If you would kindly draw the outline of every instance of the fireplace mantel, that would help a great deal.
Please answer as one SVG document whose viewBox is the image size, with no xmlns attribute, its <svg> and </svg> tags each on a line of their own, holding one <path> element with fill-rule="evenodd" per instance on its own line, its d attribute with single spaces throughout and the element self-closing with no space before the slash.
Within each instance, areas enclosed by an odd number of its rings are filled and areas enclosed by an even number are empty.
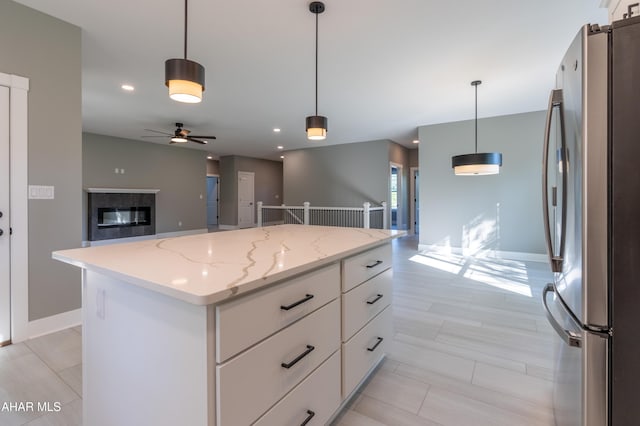
<svg viewBox="0 0 640 426">
<path fill-rule="evenodd" d="M 129 193 L 127 194 L 136 193 L 144 194 L 147 193 L 151 193 L 155 194 L 159 192 L 159 189 L 146 189 L 124 188 L 85 188 L 86 192 L 91 193 Z"/>
</svg>

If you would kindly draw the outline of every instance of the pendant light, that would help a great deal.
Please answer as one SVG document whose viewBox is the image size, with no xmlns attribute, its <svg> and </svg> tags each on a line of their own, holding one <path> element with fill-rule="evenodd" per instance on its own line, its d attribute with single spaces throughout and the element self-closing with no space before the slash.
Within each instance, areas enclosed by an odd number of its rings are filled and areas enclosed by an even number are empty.
<svg viewBox="0 0 640 426">
<path fill-rule="evenodd" d="M 187 0 L 185 0 L 184 25 L 184 59 L 168 59 L 165 63 L 165 83 L 169 90 L 169 94 L 170 98 L 179 102 L 190 103 L 197 103 L 201 102 L 204 89 L 205 77 L 205 69 L 201 64 L 187 59 Z"/>
<path fill-rule="evenodd" d="M 318 1 L 310 2 L 309 10 L 316 15 L 315 52 L 315 115 L 306 117 L 306 126 L 307 138 L 310 140 L 323 140 L 326 138 L 328 118 L 327 117 L 318 115 L 318 15 L 324 11 L 325 7 L 324 3 Z"/>
<path fill-rule="evenodd" d="M 475 87 L 475 152 L 472 154 L 457 155 L 452 157 L 452 165 L 455 175 L 467 176 L 480 175 L 485 175 L 498 174 L 502 163 L 502 154 L 498 152 L 484 153 L 477 153 L 477 146 L 478 139 L 477 134 L 477 126 L 478 122 L 477 113 L 477 88 L 481 83 L 480 79 L 470 83 Z"/>
</svg>

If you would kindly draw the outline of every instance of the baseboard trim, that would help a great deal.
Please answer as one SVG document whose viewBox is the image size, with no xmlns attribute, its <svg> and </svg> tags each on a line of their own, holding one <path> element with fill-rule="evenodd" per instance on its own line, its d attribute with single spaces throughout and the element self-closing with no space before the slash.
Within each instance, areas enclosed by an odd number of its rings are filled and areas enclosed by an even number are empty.
<svg viewBox="0 0 640 426">
<path fill-rule="evenodd" d="M 545 263 L 548 259 L 547 255 L 536 253 L 509 251 L 494 250 L 492 249 L 476 250 L 467 248 L 436 246 L 438 245 L 418 244 L 418 250 L 422 252 L 432 252 L 444 254 L 451 254 L 458 255 L 481 258 L 489 258 L 504 259 L 524 261 L 540 262 Z"/>
<path fill-rule="evenodd" d="M 74 310 L 47 317 L 28 322 L 28 338 L 33 338 L 48 334 L 75 326 L 81 325 L 82 321 L 81 309 Z"/>
<path fill-rule="evenodd" d="M 221 230 L 234 230 L 239 229 L 237 225 L 225 225 L 221 224 L 217 227 Z"/>
</svg>

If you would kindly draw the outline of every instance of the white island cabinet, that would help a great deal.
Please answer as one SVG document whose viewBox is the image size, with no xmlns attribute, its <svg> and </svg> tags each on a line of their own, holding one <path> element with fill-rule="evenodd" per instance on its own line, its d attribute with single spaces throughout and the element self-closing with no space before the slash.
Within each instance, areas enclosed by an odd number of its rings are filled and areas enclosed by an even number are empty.
<svg viewBox="0 0 640 426">
<path fill-rule="evenodd" d="M 83 323 L 83 423 L 94 426 L 139 425 L 242 426 L 324 425 L 330 422 L 384 355 L 391 337 L 391 240 L 404 233 L 385 230 L 291 225 L 284 225 L 53 252 L 53 258 L 83 269 L 82 297 Z"/>
</svg>

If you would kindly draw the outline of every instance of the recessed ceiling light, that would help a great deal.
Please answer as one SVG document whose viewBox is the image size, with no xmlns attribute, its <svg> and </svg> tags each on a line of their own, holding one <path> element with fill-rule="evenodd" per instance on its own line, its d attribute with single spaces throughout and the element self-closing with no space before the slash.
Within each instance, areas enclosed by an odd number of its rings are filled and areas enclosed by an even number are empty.
<svg viewBox="0 0 640 426">
<path fill-rule="evenodd" d="M 283 159 L 284 159 L 284 155 L 281 155 L 280 158 Z"/>
<path fill-rule="evenodd" d="M 415 144 L 418 144 L 420 141 L 416 139 L 417 140 L 413 140 L 414 145 Z"/>
<path fill-rule="evenodd" d="M 285 148 L 281 145 L 278 145 L 277 148 L 279 150 L 281 150 Z"/>
<path fill-rule="evenodd" d="M 214 158 L 210 155 L 206 157 L 208 158 L 207 159 L 211 160 L 212 159 Z"/>
<path fill-rule="evenodd" d="M 279 128 L 274 128 L 273 131 L 277 133 L 278 133 L 282 130 Z"/>
<path fill-rule="evenodd" d="M 134 86 L 126 84 L 122 84 L 124 85 L 121 85 L 121 88 L 126 91 L 133 91 L 135 90 Z"/>
</svg>

